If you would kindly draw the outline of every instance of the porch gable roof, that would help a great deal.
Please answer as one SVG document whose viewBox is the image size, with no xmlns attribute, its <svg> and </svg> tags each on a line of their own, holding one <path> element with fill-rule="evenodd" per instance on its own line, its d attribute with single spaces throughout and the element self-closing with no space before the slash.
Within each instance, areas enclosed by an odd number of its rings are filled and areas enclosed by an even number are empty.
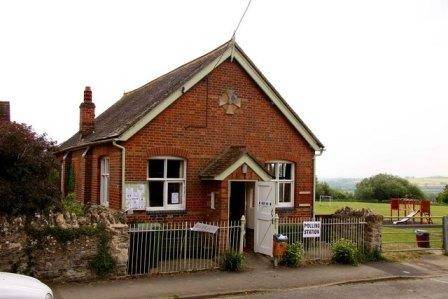
<svg viewBox="0 0 448 299">
<path fill-rule="evenodd" d="M 223 180 L 227 177 L 239 167 L 245 164 L 253 170 L 262 180 L 267 181 L 273 178 L 266 168 L 251 155 L 246 151 L 245 147 L 241 146 L 231 146 L 231 147 L 211 161 L 204 169 L 200 174 L 200 178 L 203 180 Z"/>
</svg>

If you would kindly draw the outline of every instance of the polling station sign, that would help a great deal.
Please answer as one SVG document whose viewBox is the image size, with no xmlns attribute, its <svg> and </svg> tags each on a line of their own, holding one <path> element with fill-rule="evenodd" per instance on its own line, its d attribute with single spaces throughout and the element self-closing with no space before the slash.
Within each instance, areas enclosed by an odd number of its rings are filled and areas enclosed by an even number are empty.
<svg viewBox="0 0 448 299">
<path fill-rule="evenodd" d="M 321 234 L 321 221 L 304 221 L 303 224 L 303 238 L 319 238 Z"/>
</svg>

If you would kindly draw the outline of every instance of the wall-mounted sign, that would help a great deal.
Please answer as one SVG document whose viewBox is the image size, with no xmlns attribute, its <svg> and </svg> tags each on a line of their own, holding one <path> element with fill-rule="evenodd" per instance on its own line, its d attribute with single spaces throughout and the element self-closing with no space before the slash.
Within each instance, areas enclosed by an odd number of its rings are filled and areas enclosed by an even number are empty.
<svg viewBox="0 0 448 299">
<path fill-rule="evenodd" d="M 179 204 L 179 193 L 175 192 L 174 191 L 171 195 L 171 203 L 174 204 Z"/>
<path fill-rule="evenodd" d="M 191 228 L 189 228 L 193 231 L 201 232 L 205 232 L 215 234 L 219 228 L 218 226 L 211 225 L 203 223 L 198 222 Z"/>
<path fill-rule="evenodd" d="M 148 186 L 146 183 L 134 182 L 126 182 L 125 187 L 125 193 L 126 205 L 127 209 L 134 210 L 145 210 L 147 203 Z"/>
<path fill-rule="evenodd" d="M 303 224 L 303 238 L 319 238 L 321 234 L 321 221 L 304 221 Z"/>
</svg>

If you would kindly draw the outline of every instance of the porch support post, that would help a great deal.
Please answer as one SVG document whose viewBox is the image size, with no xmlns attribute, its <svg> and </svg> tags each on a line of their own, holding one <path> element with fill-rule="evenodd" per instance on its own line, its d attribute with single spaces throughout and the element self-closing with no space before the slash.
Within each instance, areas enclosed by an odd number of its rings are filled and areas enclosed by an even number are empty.
<svg viewBox="0 0 448 299">
<path fill-rule="evenodd" d="M 241 253 L 243 252 L 244 240 L 245 232 L 245 228 L 246 220 L 244 215 L 242 215 L 240 223 L 240 230 L 239 247 L 239 253 Z"/>
</svg>

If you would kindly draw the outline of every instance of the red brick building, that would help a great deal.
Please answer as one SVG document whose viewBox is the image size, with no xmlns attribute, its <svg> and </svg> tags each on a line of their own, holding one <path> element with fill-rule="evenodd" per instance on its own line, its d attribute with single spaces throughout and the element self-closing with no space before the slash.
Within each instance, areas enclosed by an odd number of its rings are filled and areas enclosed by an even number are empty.
<svg viewBox="0 0 448 299">
<path fill-rule="evenodd" d="M 236 43 L 231 41 L 214 50 L 160 77 L 133 91 L 125 93 L 121 99 L 95 119 L 95 107 L 89 86 L 84 92 L 84 100 L 80 106 L 80 129 L 76 134 L 61 145 L 59 153 L 62 160 L 62 193 L 67 194 L 67 188 L 72 188 L 78 200 L 106 205 L 114 209 L 133 210 L 129 221 L 209 221 L 239 219 L 245 215 L 249 229 L 256 227 L 257 209 L 273 212 L 274 207 L 280 217 L 295 216 L 309 217 L 313 214 L 314 164 L 315 155 L 323 150 L 322 144 L 261 73 Z M 70 177 L 74 178 L 74 184 L 68 183 Z"/>
</svg>

